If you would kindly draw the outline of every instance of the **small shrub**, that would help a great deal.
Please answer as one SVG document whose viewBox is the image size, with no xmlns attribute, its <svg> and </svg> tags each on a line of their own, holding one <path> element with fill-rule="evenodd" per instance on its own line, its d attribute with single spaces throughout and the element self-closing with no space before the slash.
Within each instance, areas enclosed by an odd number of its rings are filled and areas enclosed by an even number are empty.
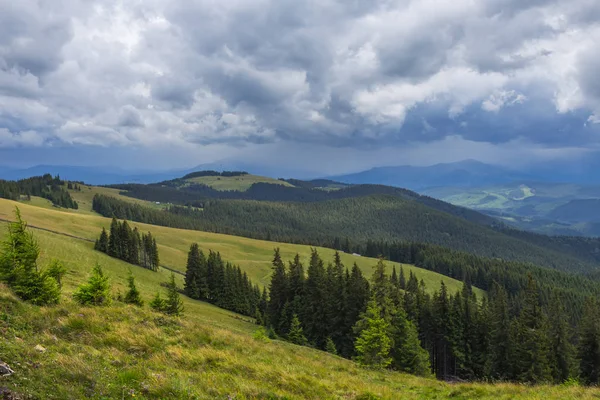
<svg viewBox="0 0 600 400">
<path fill-rule="evenodd" d="M 46 272 L 47 275 L 55 279 L 59 286 L 60 287 L 62 288 L 62 277 L 66 274 L 67 270 L 64 266 L 59 260 L 53 259 L 50 264 Z"/>
<path fill-rule="evenodd" d="M 100 306 L 109 305 L 111 301 L 110 290 L 111 287 L 108 276 L 105 275 L 98 263 L 93 270 L 92 275 L 86 284 L 84 284 L 77 289 L 73 294 L 73 298 L 82 305 Z"/>
<path fill-rule="evenodd" d="M 157 292 L 155 296 L 151 302 L 150 301 L 149 306 L 154 310 L 160 312 L 164 312 L 164 311 L 166 307 L 166 303 L 164 299 L 162 299 L 159 292 Z"/>
<path fill-rule="evenodd" d="M 124 298 L 124 302 L 128 304 L 133 304 L 141 307 L 144 303 L 141 297 L 140 293 L 135 284 L 135 279 L 130 271 L 128 278 L 128 285 L 129 289 Z"/>
<path fill-rule="evenodd" d="M 270 342 L 270 341 L 267 330 L 263 327 L 261 326 L 253 333 L 253 337 L 255 340 L 267 343 Z"/>
</svg>

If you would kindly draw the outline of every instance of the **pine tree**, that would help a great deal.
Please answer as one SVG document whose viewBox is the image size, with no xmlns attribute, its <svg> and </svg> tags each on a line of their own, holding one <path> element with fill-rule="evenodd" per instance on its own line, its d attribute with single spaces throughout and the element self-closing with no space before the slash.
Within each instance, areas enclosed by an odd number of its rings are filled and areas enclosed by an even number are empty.
<svg viewBox="0 0 600 400">
<path fill-rule="evenodd" d="M 304 335 L 302 327 L 297 315 L 295 313 L 292 317 L 289 332 L 287 335 L 288 340 L 293 343 L 299 345 L 306 345 L 307 341 L 306 337 Z"/>
<path fill-rule="evenodd" d="M 149 306 L 154 310 L 160 312 L 164 312 L 164 311 L 166 307 L 166 301 L 161 297 L 160 292 L 156 292 L 155 296 L 151 302 L 150 301 Z"/>
<path fill-rule="evenodd" d="M 110 228 L 110 234 L 109 236 L 107 254 L 113 257 L 119 257 L 120 239 L 120 227 L 117 219 L 113 217 Z"/>
<path fill-rule="evenodd" d="M 507 294 L 503 287 L 494 282 L 490 294 L 490 343 L 489 356 L 486 367 L 487 372 L 486 375 L 496 379 L 504 380 L 510 378 L 513 364 L 511 358 L 512 348 L 511 344 L 509 308 Z"/>
<path fill-rule="evenodd" d="M 154 271 L 158 271 L 160 265 L 160 261 L 157 243 L 156 244 L 156 239 L 152 238 L 152 254 L 151 252 L 152 270 Z"/>
<path fill-rule="evenodd" d="M 267 309 L 268 318 L 269 322 L 274 329 L 278 329 L 280 325 L 281 313 L 285 304 L 287 303 L 288 291 L 288 279 L 284 265 L 281 259 L 280 251 L 278 247 L 274 252 L 274 257 L 272 262 L 273 268 L 269 290 L 270 297 Z"/>
<path fill-rule="evenodd" d="M 586 300 L 582 317 L 579 328 L 579 339 L 578 348 L 580 376 L 584 383 L 592 385 L 596 385 L 600 383 L 600 316 L 598 311 L 599 305 L 597 301 L 590 298 Z"/>
<path fill-rule="evenodd" d="M 338 354 L 336 346 L 334 342 L 331 338 L 332 337 L 328 337 L 326 338 L 325 351 L 331 354 L 336 355 Z"/>
<path fill-rule="evenodd" d="M 201 267 L 200 252 L 199 247 L 197 243 L 193 243 L 190 247 L 188 255 L 186 270 L 184 289 L 187 296 L 194 299 L 200 299 L 200 289 L 199 285 L 201 278 Z"/>
<path fill-rule="evenodd" d="M 60 296 L 60 285 L 56 279 L 60 279 L 59 271 L 51 268 L 46 271 L 38 271 L 37 260 L 40 252 L 39 247 L 32 233 L 28 231 L 26 222 L 22 220 L 20 211 L 16 206 L 15 211 L 16 221 L 9 223 L 7 237 L 1 244 L 2 251 L 0 255 L 0 280 L 8 284 L 13 290 L 17 296 L 36 305 L 48 305 L 58 303 Z"/>
<path fill-rule="evenodd" d="M 304 268 L 297 253 L 293 261 L 289 263 L 288 281 L 288 300 L 290 303 L 289 307 L 292 314 L 300 315 L 302 311 L 303 302 L 305 286 L 305 279 Z"/>
<path fill-rule="evenodd" d="M 47 270 L 46 269 L 46 274 L 54 279 L 57 283 L 60 289 L 62 287 L 62 277 L 65 275 L 67 271 L 62 262 L 56 259 L 53 259 L 50 264 Z"/>
<path fill-rule="evenodd" d="M 309 341 L 317 346 L 318 348 L 323 349 L 325 344 L 325 340 L 328 335 L 329 325 L 326 301 L 328 297 L 328 290 L 325 269 L 316 249 L 311 249 L 311 255 L 305 287 L 306 297 L 304 303 L 302 319 L 305 333 Z"/>
<path fill-rule="evenodd" d="M 345 268 L 341 261 L 340 253 L 336 251 L 334 258 L 334 263 L 328 268 L 327 275 L 327 285 L 330 289 L 325 293 L 327 294 L 326 303 L 327 308 L 326 311 L 329 324 L 328 336 L 333 340 L 336 345 L 341 345 L 346 332 L 345 326 L 347 307 L 347 283 L 346 279 Z"/>
<path fill-rule="evenodd" d="M 129 244 L 128 254 L 127 259 L 128 262 L 135 265 L 140 265 L 140 254 L 141 240 L 139 232 L 136 226 L 130 233 Z"/>
<path fill-rule="evenodd" d="M 396 267 L 394 265 L 393 268 L 392 273 L 390 278 L 392 285 L 396 286 L 394 287 L 399 287 L 399 279 L 397 275 Z"/>
<path fill-rule="evenodd" d="M 105 228 L 103 228 L 99 239 L 98 240 L 98 244 L 96 250 L 100 251 L 107 254 L 108 250 L 109 242 L 108 235 Z"/>
<path fill-rule="evenodd" d="M 519 316 L 515 323 L 515 328 L 513 331 L 514 349 L 513 362 L 515 366 L 516 378 L 520 381 L 534 383 L 550 381 L 550 368 L 548 358 L 549 349 L 546 320 L 541 308 L 539 297 L 539 293 L 535 282 L 530 275 L 525 291 L 523 307 Z"/>
<path fill-rule="evenodd" d="M 355 344 L 356 355 L 355 359 L 359 364 L 375 368 L 386 368 L 392 361 L 390 353 L 392 342 L 389 336 L 389 323 L 381 316 L 382 312 L 378 305 L 374 297 L 368 304 L 365 312 L 355 326 L 355 330 L 357 337 Z"/>
<path fill-rule="evenodd" d="M 128 290 L 124 298 L 124 302 L 129 304 L 133 304 L 140 307 L 143 306 L 144 303 L 141 297 L 140 293 L 135 284 L 135 279 L 130 270 L 128 278 Z"/>
<path fill-rule="evenodd" d="M 165 301 L 165 306 L 163 310 L 164 313 L 175 316 L 182 316 L 184 309 L 183 303 L 180 297 L 175 280 L 175 276 L 172 272 L 169 283 L 167 285 L 167 297 Z"/>
<path fill-rule="evenodd" d="M 549 362 L 552 376 L 555 383 L 563 383 L 575 375 L 575 362 L 574 357 L 575 349 L 571 342 L 571 329 L 566 317 L 564 307 L 558 294 L 554 293 L 551 299 L 548 312 L 549 318 L 548 322 L 550 343 Z"/>
<path fill-rule="evenodd" d="M 106 276 L 98 263 L 93 269 L 92 274 L 87 283 L 80 286 L 73 294 L 73 298 L 82 305 L 99 306 L 109 305 L 111 301 L 110 291 L 111 287 L 108 276 Z"/>
<path fill-rule="evenodd" d="M 394 368 L 412 374 L 422 376 L 427 376 L 431 375 L 431 368 L 430 364 L 429 353 L 422 347 L 417 328 L 412 322 L 408 320 L 402 309 L 397 313 L 393 321 L 393 328 L 392 332 L 393 338 L 393 348 L 391 353 L 393 362 L 392 364 Z"/>
<path fill-rule="evenodd" d="M 442 280 L 439 292 L 434 295 L 433 304 L 433 320 L 434 334 L 433 353 L 434 369 L 438 378 L 445 379 L 450 375 L 450 367 L 453 365 L 452 360 L 451 346 L 449 338 L 450 333 L 448 323 L 450 316 L 450 304 L 446 286 Z"/>
<path fill-rule="evenodd" d="M 347 289 L 348 295 L 346 301 L 346 308 L 344 330 L 344 336 L 339 347 L 339 351 L 342 356 L 348 358 L 354 354 L 354 350 L 355 334 L 353 328 L 360 315 L 365 311 L 370 295 L 370 286 L 368 280 L 365 279 L 359 267 L 354 263 L 352 270 L 347 279 Z"/>
<path fill-rule="evenodd" d="M 405 290 L 406 288 L 406 281 L 403 268 L 401 264 L 400 268 L 400 272 L 398 280 L 400 289 Z"/>
</svg>

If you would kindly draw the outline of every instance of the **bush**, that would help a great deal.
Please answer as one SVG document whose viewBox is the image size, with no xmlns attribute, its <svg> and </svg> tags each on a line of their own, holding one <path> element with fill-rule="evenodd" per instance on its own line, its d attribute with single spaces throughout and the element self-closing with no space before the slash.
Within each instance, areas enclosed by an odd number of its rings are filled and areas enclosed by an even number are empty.
<svg viewBox="0 0 600 400">
<path fill-rule="evenodd" d="M 130 271 L 128 278 L 128 285 L 129 289 L 124 298 L 124 302 L 128 304 L 133 304 L 141 307 L 144 303 L 140 295 L 140 293 L 135 284 L 135 279 Z"/>
<path fill-rule="evenodd" d="M 166 303 L 164 299 L 162 299 L 159 292 L 157 292 L 154 298 L 149 304 L 150 307 L 154 310 L 160 312 L 164 312 L 164 311 L 166 307 Z"/>
<path fill-rule="evenodd" d="M 98 263 L 94 268 L 91 276 L 87 283 L 79 287 L 73 294 L 73 298 L 82 305 L 100 306 L 109 305 L 111 301 L 110 291 L 111 287 L 108 276 L 104 275 L 103 271 Z"/>
<path fill-rule="evenodd" d="M 265 328 L 261 326 L 253 333 L 253 337 L 255 340 L 267 343 L 270 342 L 269 334 Z"/>
<path fill-rule="evenodd" d="M 60 296 L 60 286 L 58 280 L 63 276 L 54 264 L 46 271 L 38 271 L 37 260 L 40 252 L 39 247 L 32 233 L 27 230 L 26 222 L 21 219 L 20 211 L 16 206 L 15 211 L 16 221 L 8 223 L 8 234 L 6 239 L 1 245 L 2 251 L 0 255 L 0 280 L 8 284 L 14 291 L 17 296 L 36 305 L 49 305 L 58 303 Z"/>
</svg>

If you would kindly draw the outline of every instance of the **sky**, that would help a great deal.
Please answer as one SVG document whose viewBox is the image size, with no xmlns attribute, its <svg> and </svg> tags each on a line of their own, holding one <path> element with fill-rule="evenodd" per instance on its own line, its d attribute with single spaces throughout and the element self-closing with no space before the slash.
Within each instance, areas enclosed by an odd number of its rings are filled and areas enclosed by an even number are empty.
<svg viewBox="0 0 600 400">
<path fill-rule="evenodd" d="M 412 1 L 374 0 L 225 0 L 52 0 L 0 0 L 0 165 L 25 166 L 40 164 L 79 165 L 116 165 L 124 168 L 169 169 L 232 160 L 290 169 L 333 174 L 384 165 L 426 165 L 470 159 L 517 166 L 594 156 L 600 149 L 600 1 L 594 0 L 549 1 L 545 0 L 418 0 Z"/>
</svg>

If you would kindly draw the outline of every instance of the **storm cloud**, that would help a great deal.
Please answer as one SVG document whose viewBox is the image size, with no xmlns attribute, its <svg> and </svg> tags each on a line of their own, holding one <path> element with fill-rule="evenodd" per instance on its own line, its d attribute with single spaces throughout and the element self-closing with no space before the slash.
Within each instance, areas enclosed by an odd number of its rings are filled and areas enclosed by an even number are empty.
<svg viewBox="0 0 600 400">
<path fill-rule="evenodd" d="M 380 0 L 365 2 L 325 0 L 235 0 L 220 2 L 205 0 L 153 0 L 141 2 L 110 0 L 61 0 L 49 2 L 0 0 L 0 148 L 79 146 L 158 148 L 162 146 L 216 146 L 222 150 L 260 144 L 290 143 L 277 148 L 293 148 L 294 144 L 351 148 L 417 147 L 454 140 L 505 147 L 524 142 L 537 149 L 598 148 L 600 131 L 600 8 L 597 1 L 503 0 L 486 1 Z"/>
</svg>

